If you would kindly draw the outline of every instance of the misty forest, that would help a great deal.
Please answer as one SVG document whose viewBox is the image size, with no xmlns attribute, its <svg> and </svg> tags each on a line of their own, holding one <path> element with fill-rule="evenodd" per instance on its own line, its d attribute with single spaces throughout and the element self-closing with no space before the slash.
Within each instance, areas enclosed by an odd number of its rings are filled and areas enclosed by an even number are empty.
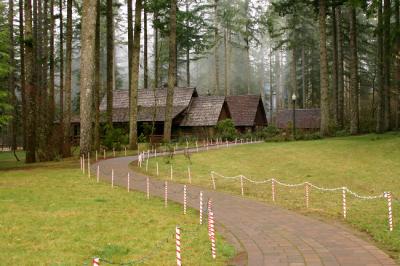
<svg viewBox="0 0 400 266">
<path fill-rule="evenodd" d="M 0 5 L 0 143 L 14 151 L 22 148 L 26 153 L 25 162 L 48 161 L 71 156 L 78 146 L 81 155 L 104 147 L 113 148 L 106 141 L 111 138 L 122 138 L 121 142 L 131 149 L 137 149 L 138 143 L 148 140 L 142 125 L 138 123 L 138 91 L 145 90 L 155 91 L 161 88 L 166 89 L 165 120 L 163 124 L 162 143 L 169 143 L 173 138 L 174 90 L 179 87 L 195 87 L 198 94 L 205 96 L 261 95 L 269 127 L 274 127 L 277 113 L 282 110 L 303 109 L 320 109 L 320 118 L 317 133 L 321 138 L 342 134 L 381 133 L 400 129 L 400 29 L 399 0 L 304 0 L 135 0 L 1 0 Z M 129 125 L 116 130 L 113 121 L 113 97 L 118 90 L 129 91 Z M 79 138 L 71 137 L 73 117 L 79 117 Z M 103 100 L 107 110 L 101 112 L 100 107 Z"/>
</svg>

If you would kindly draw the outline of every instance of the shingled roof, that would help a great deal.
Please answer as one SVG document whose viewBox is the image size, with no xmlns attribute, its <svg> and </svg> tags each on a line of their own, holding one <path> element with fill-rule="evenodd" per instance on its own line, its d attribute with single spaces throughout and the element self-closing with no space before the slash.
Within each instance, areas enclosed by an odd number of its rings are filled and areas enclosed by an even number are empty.
<svg viewBox="0 0 400 266">
<path fill-rule="evenodd" d="M 201 96 L 199 97 L 195 97 L 192 102 L 188 111 L 185 117 L 179 126 L 215 126 L 219 119 L 221 113 L 221 109 L 222 109 L 225 102 L 225 96 Z"/>
<path fill-rule="evenodd" d="M 320 120 L 321 118 L 320 109 L 296 109 L 296 128 L 305 129 L 316 129 L 320 128 Z M 293 119 L 293 110 L 282 110 L 277 113 L 276 118 L 277 127 L 280 128 L 287 128 L 289 122 L 292 123 Z"/>
<path fill-rule="evenodd" d="M 265 117 L 265 112 L 260 95 L 238 95 L 236 96 L 227 96 L 226 99 L 232 118 L 234 122 L 235 126 L 254 126 L 257 112 L 260 103 L 263 110 L 263 114 Z"/>
<path fill-rule="evenodd" d="M 166 106 L 167 90 L 166 88 L 159 88 L 155 90 L 149 89 L 142 89 L 138 90 L 138 107 L 154 107 L 156 103 L 158 107 Z M 173 106 L 183 106 L 187 107 L 191 100 L 192 96 L 197 96 L 197 92 L 195 88 L 176 87 L 174 90 Z M 129 108 L 129 90 L 114 90 L 113 93 L 113 109 Z M 100 111 L 105 111 L 107 107 L 107 100 L 105 96 L 100 105 Z"/>
</svg>

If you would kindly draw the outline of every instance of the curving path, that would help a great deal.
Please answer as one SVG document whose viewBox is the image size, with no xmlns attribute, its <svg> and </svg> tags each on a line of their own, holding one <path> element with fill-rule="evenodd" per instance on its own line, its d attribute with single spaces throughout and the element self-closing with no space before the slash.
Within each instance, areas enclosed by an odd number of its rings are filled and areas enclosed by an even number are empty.
<svg viewBox="0 0 400 266">
<path fill-rule="evenodd" d="M 372 244 L 359 238 L 343 227 L 327 224 L 312 218 L 303 216 L 294 212 L 282 209 L 278 207 L 256 201 L 209 190 L 193 186 L 188 186 L 188 206 L 199 209 L 199 193 L 202 189 L 205 204 L 208 198 L 212 198 L 214 213 L 217 224 L 217 229 L 230 242 L 235 246 L 238 256 L 230 263 L 236 265 L 289 265 L 293 266 L 302 265 L 347 265 L 351 266 L 362 265 L 397 265 L 390 257 Z M 128 156 L 99 161 L 92 165 L 93 173 L 99 164 L 100 168 L 100 179 L 109 182 L 111 181 L 111 170 L 114 169 L 114 184 L 120 186 L 127 186 L 127 175 L 128 171 L 133 177 L 132 181 L 134 190 L 146 191 L 146 176 L 132 171 L 128 165 L 133 161 L 137 160 L 137 156 Z M 183 199 L 183 185 L 168 183 L 168 188 L 170 192 L 169 199 L 181 203 Z M 164 182 L 151 179 L 150 194 L 163 197 L 164 193 Z"/>
</svg>

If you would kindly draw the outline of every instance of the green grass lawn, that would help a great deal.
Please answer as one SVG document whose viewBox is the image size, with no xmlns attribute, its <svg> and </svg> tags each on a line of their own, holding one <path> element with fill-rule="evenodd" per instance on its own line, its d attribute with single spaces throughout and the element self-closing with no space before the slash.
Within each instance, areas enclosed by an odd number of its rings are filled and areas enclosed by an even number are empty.
<svg viewBox="0 0 400 266">
<path fill-rule="evenodd" d="M 190 165 L 193 184 L 206 187 L 212 189 L 212 184 L 209 172 L 215 171 L 226 176 L 244 175 L 255 180 L 262 180 L 273 178 L 286 183 L 299 183 L 308 181 L 318 186 L 327 187 L 339 187 L 346 186 L 351 190 L 361 195 L 378 195 L 385 191 L 391 191 L 395 198 L 393 211 L 395 227 L 394 232 L 390 233 L 388 229 L 387 206 L 386 199 L 368 201 L 357 199 L 347 193 L 347 223 L 358 230 L 366 232 L 371 236 L 378 245 L 391 253 L 400 263 L 400 186 L 400 134 L 391 133 L 383 135 L 370 135 L 312 141 L 269 143 L 237 146 L 226 149 L 213 150 L 206 153 L 192 154 L 190 160 L 181 155 L 169 160 L 165 158 L 151 159 L 149 163 L 149 174 L 156 177 L 156 159 L 159 165 L 160 179 L 170 179 L 170 166 L 173 165 L 174 180 L 183 183 L 188 183 L 187 167 Z M 310 208 L 305 208 L 304 187 L 294 188 L 289 188 L 277 185 L 276 190 L 276 204 L 302 213 L 335 220 L 342 220 L 342 192 L 321 192 L 314 189 L 310 190 Z M 271 203 L 271 183 L 258 185 L 245 182 L 244 187 L 245 196 Z M 216 183 L 217 190 L 240 194 L 240 181 L 225 180 L 218 177 Z M 144 166 L 140 171 L 145 172 Z"/>
<path fill-rule="evenodd" d="M 190 209 L 187 215 L 183 215 L 182 206 L 170 203 L 165 209 L 163 200 L 156 198 L 147 200 L 144 194 L 137 192 L 128 193 L 125 189 L 119 188 L 111 189 L 108 184 L 98 183 L 82 175 L 79 169 L 79 161 L 73 160 L 51 163 L 41 163 L 30 165 L 15 162 L 10 153 L 0 153 L 0 265 L 90 265 L 91 258 L 98 256 L 116 262 L 126 262 L 146 257 L 144 265 L 175 265 L 175 244 L 174 236 L 176 224 L 181 227 L 182 260 L 185 265 L 224 265 L 228 259 L 234 255 L 234 249 L 217 235 L 217 262 L 212 262 L 206 224 L 198 227 L 198 212 Z"/>
</svg>

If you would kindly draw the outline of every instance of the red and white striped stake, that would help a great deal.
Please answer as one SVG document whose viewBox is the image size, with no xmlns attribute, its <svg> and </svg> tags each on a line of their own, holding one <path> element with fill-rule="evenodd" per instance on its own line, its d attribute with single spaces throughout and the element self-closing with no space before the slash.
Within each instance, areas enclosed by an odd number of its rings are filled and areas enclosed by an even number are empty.
<svg viewBox="0 0 400 266">
<path fill-rule="evenodd" d="M 209 239 L 211 239 L 211 219 L 212 217 L 211 218 L 212 214 L 211 216 L 212 210 L 212 204 L 211 200 L 208 200 L 208 231 Z"/>
<path fill-rule="evenodd" d="M 99 266 L 100 264 L 100 259 L 99 258 L 95 258 L 92 260 L 93 266 Z"/>
<path fill-rule="evenodd" d="M 211 246 L 212 258 L 215 259 L 216 259 L 216 241 L 215 237 L 214 220 L 213 214 L 212 210 L 209 214 L 210 218 L 210 232 Z"/>
<path fill-rule="evenodd" d="M 158 177 L 159 175 L 159 166 L 157 161 L 156 163 L 156 171 Z"/>
<path fill-rule="evenodd" d="M 150 197 L 150 188 L 149 177 L 147 177 L 146 181 L 146 185 L 147 199 L 151 198 Z"/>
<path fill-rule="evenodd" d="M 170 168 L 170 179 L 173 180 L 173 167 L 171 163 Z"/>
<path fill-rule="evenodd" d="M 271 181 L 272 195 L 272 201 L 275 202 L 275 181 L 273 178 Z"/>
<path fill-rule="evenodd" d="M 96 149 L 95 154 L 95 158 L 97 162 L 98 160 L 98 151 Z"/>
<path fill-rule="evenodd" d="M 388 202 L 388 217 L 389 227 L 389 231 L 392 232 L 393 230 L 393 223 L 392 206 L 392 196 L 391 192 L 387 192 L 386 194 Z"/>
<path fill-rule="evenodd" d="M 343 211 L 343 218 L 346 219 L 347 215 L 346 199 L 346 192 L 347 188 L 345 187 L 343 187 L 342 190 L 342 197 L 343 201 L 342 199 Z"/>
<path fill-rule="evenodd" d="M 183 211 L 184 209 L 184 214 L 186 214 L 187 206 L 187 187 L 188 186 L 184 185 L 184 191 L 183 189 L 184 194 L 184 198 L 183 203 L 184 203 L 184 207 Z"/>
<path fill-rule="evenodd" d="M 166 180 L 165 183 L 165 194 L 164 192 L 165 200 L 165 207 L 167 207 L 168 203 L 168 184 Z"/>
<path fill-rule="evenodd" d="M 83 174 L 85 174 L 85 157 L 86 156 L 82 155 L 83 165 Z"/>
<path fill-rule="evenodd" d="M 130 174 L 128 171 L 127 178 L 127 189 L 129 193 L 130 191 Z"/>
<path fill-rule="evenodd" d="M 243 177 L 241 174 L 240 178 L 241 186 L 241 195 L 244 196 L 244 190 L 243 181 Z"/>
<path fill-rule="evenodd" d="M 99 183 L 99 179 L 100 171 L 99 165 L 97 165 L 97 171 L 96 175 L 97 183 Z"/>
<path fill-rule="evenodd" d="M 188 166 L 188 176 L 189 182 L 191 185 L 192 181 L 191 176 L 190 166 Z"/>
<path fill-rule="evenodd" d="M 215 180 L 213 172 L 211 172 L 212 183 L 213 185 L 213 189 L 216 190 Z"/>
<path fill-rule="evenodd" d="M 199 205 L 200 215 L 200 225 L 202 224 L 203 206 L 203 193 L 204 192 L 200 191 L 199 201 L 200 207 Z"/>
<path fill-rule="evenodd" d="M 306 208 L 309 208 L 309 185 L 306 181 L 305 186 L 305 198 Z"/>
<path fill-rule="evenodd" d="M 181 250 L 180 246 L 181 248 L 180 237 L 180 229 L 177 225 L 176 227 L 176 252 L 177 266 L 181 266 L 182 265 L 181 258 Z"/>
<path fill-rule="evenodd" d="M 107 150 L 103 149 L 103 159 L 106 159 L 106 151 Z"/>
<path fill-rule="evenodd" d="M 111 185 L 112 189 L 114 186 L 114 171 L 112 168 L 112 170 L 111 182 L 112 180 Z"/>
</svg>

